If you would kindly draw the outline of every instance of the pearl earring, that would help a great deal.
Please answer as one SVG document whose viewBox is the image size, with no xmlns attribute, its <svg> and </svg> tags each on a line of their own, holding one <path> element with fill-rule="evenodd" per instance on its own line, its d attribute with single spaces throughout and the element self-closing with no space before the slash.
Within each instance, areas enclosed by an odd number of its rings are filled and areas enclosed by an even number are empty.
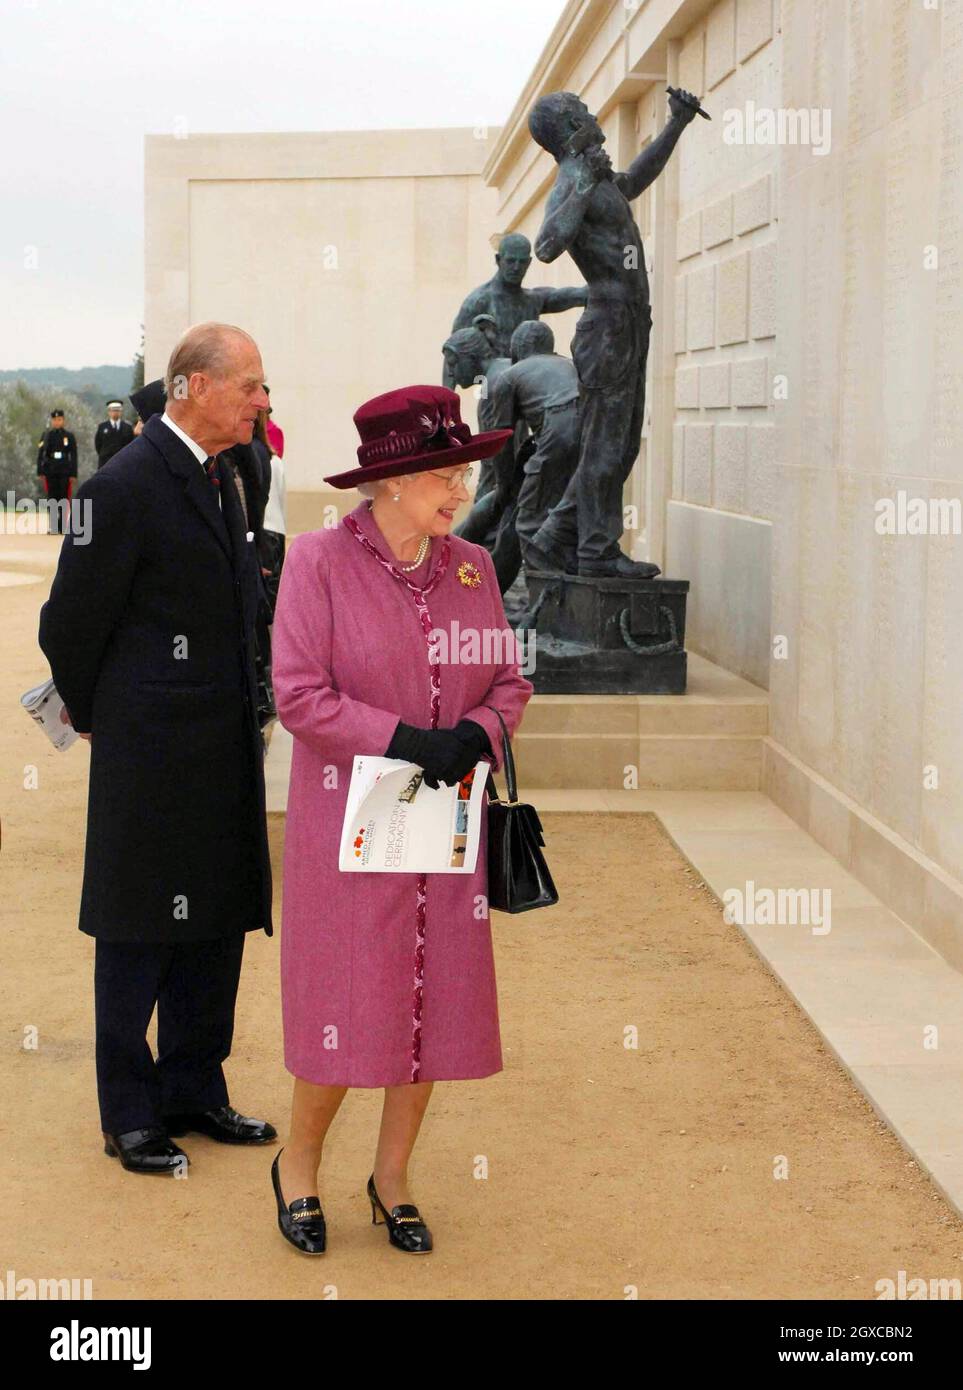
<svg viewBox="0 0 963 1390">
<path fill-rule="evenodd" d="M 400 493 L 398 494 L 394 494 L 393 496 L 393 500 L 397 503 L 400 499 Z"/>
</svg>

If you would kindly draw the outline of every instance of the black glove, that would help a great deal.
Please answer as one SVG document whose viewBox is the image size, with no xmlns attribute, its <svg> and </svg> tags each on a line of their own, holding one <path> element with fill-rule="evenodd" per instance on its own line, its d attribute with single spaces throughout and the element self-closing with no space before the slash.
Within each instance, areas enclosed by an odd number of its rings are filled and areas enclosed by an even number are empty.
<svg viewBox="0 0 963 1390">
<path fill-rule="evenodd" d="M 384 756 L 414 763 L 425 771 L 425 784 L 436 789 L 440 781 L 453 786 L 471 771 L 480 757 L 491 750 L 485 730 L 473 721 L 463 719 L 455 729 L 425 730 L 400 721 Z"/>
</svg>

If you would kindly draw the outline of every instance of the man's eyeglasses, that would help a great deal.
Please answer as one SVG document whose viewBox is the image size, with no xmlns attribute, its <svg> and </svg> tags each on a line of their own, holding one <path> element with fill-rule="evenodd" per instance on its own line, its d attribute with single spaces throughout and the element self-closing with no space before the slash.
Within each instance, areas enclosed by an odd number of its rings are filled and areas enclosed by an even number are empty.
<svg viewBox="0 0 963 1390">
<path fill-rule="evenodd" d="M 471 479 L 474 471 L 472 466 L 469 466 L 450 475 L 437 473 L 432 470 L 427 470 L 431 475 L 442 479 L 446 481 L 448 486 L 448 490 L 454 491 L 460 483 L 467 488 L 467 486 Z"/>
</svg>

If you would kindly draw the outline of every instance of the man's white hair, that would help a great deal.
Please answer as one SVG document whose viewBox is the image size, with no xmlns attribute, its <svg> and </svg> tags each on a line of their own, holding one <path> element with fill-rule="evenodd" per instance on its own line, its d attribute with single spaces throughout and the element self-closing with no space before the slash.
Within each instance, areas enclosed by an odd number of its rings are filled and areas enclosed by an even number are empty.
<svg viewBox="0 0 963 1390">
<path fill-rule="evenodd" d="M 238 338 L 243 338 L 256 347 L 254 340 L 246 331 L 236 326 L 218 322 L 210 321 L 189 327 L 175 345 L 169 360 L 165 377 L 165 386 L 168 399 L 178 399 L 186 396 L 186 385 L 192 373 L 199 372 L 217 378 L 225 376 L 231 357 L 231 349 Z"/>
</svg>

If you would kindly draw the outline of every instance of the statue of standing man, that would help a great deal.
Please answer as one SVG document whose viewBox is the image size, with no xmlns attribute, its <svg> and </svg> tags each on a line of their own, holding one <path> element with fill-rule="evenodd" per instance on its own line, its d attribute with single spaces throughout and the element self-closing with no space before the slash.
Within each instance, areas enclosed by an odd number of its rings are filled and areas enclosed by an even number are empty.
<svg viewBox="0 0 963 1390">
<path fill-rule="evenodd" d="M 600 125 L 581 100 L 572 93 L 552 93 L 537 100 L 529 116 L 529 129 L 535 141 L 557 159 L 558 171 L 534 249 L 538 259 L 551 263 L 567 250 L 588 284 L 587 307 L 577 325 L 571 351 L 579 376 L 581 399 L 580 462 L 563 496 L 529 543 L 526 553 L 543 568 L 585 576 L 647 578 L 660 573 L 656 565 L 633 561 L 619 549 L 622 532 L 622 489 L 639 452 L 643 422 L 645 373 L 651 315 L 642 241 L 629 204 L 661 174 L 681 134 L 698 111 L 698 98 L 684 91 L 669 97 L 670 117 L 659 136 L 649 144 L 624 173 L 614 173 Z"/>
<path fill-rule="evenodd" d="M 498 355 L 509 357 L 512 334 L 523 321 L 539 319 L 541 314 L 560 312 L 587 304 L 586 286 L 566 288 L 538 287 L 530 289 L 523 288 L 523 280 L 531 264 L 532 248 L 527 237 L 519 233 L 511 233 L 502 237 L 496 257 L 497 272 L 489 281 L 473 290 L 465 299 L 453 322 L 452 333 L 472 325 L 477 315 L 490 315 L 494 322 L 493 345 Z M 446 364 L 442 382 L 454 390 L 449 368 Z"/>
</svg>

